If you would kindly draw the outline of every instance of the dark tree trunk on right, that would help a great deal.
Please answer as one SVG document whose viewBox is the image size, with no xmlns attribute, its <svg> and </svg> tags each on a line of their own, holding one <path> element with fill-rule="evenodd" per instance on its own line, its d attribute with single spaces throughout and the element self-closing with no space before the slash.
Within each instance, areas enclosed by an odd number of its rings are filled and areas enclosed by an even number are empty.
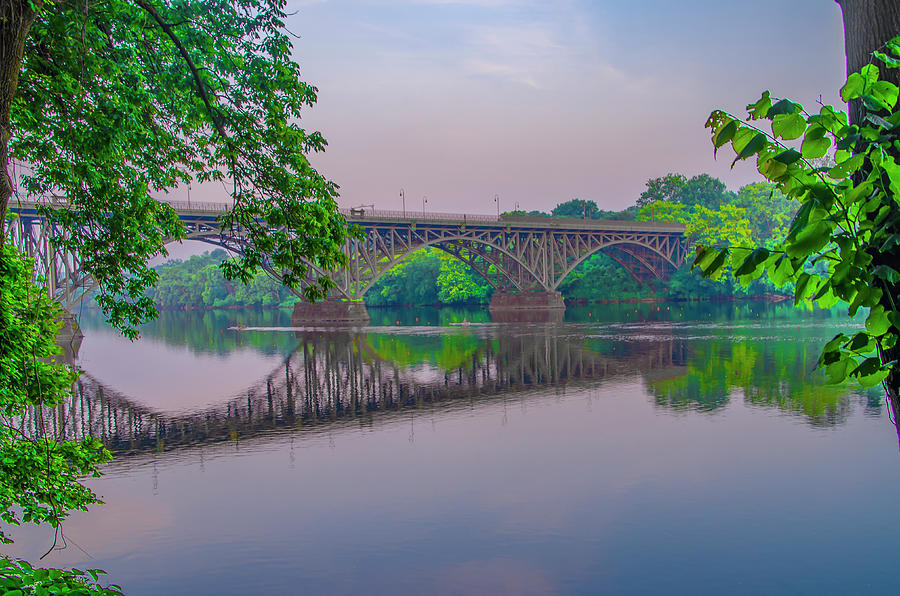
<svg viewBox="0 0 900 596">
<path fill-rule="evenodd" d="M 900 87 L 900 69 L 889 69 L 875 61 L 872 53 L 882 48 L 886 42 L 900 34 L 900 0 L 836 0 L 841 7 L 843 15 L 848 75 L 859 70 L 868 63 L 877 63 L 882 78 Z M 896 368 L 887 381 L 888 396 L 896 421 L 900 411 L 900 371 Z M 885 284 L 882 305 L 888 310 L 896 310 L 895 305 L 900 305 L 900 284 Z M 900 263 L 900 250 L 895 249 L 885 252 L 875 252 L 872 267 L 882 264 L 897 268 Z M 859 100 L 853 100 L 849 107 L 850 123 L 862 125 L 863 114 Z M 882 356 L 888 361 L 900 359 L 900 346 L 884 352 Z M 895 231 L 900 232 L 900 224 L 894 223 Z M 897 211 L 897 204 L 892 201 L 892 207 Z"/>
</svg>

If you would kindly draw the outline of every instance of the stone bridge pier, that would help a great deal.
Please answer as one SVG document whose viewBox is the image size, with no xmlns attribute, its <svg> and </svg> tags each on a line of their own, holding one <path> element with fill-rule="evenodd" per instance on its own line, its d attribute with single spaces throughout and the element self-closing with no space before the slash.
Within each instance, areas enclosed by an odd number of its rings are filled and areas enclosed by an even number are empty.
<svg viewBox="0 0 900 596">
<path fill-rule="evenodd" d="M 368 324 L 370 317 L 365 304 L 360 300 L 342 300 L 331 295 L 327 300 L 314 303 L 306 302 L 295 302 L 291 318 L 291 324 L 295 327 L 318 326 L 356 327 Z"/>
</svg>

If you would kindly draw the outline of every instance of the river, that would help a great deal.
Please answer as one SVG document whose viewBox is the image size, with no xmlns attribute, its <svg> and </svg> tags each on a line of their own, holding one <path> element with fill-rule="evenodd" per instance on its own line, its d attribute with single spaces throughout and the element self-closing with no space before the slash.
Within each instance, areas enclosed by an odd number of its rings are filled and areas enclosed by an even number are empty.
<svg viewBox="0 0 900 596">
<path fill-rule="evenodd" d="M 481 309 L 372 309 L 372 325 L 352 332 L 289 328 L 288 311 L 168 311 L 142 329 L 141 340 L 131 343 L 112 331 L 92 309 L 81 314 L 85 337 L 77 357 L 84 372 L 71 402 L 57 413 L 57 430 L 73 437 L 100 435 L 116 455 L 101 477 L 87 482 L 106 502 L 64 522 L 67 548 L 50 553 L 43 565 L 102 569 L 129 594 L 648 594 L 799 594 L 898 593 L 895 556 L 900 545 L 900 523 L 891 516 L 900 496 L 898 436 L 880 391 L 827 385 L 814 363 L 825 340 L 862 324 L 836 312 L 807 312 L 782 304 L 612 304 L 570 308 L 562 324 L 498 324 Z M 34 560 L 52 543 L 49 530 L 23 527 L 10 532 L 17 543 L 4 551 Z"/>
</svg>

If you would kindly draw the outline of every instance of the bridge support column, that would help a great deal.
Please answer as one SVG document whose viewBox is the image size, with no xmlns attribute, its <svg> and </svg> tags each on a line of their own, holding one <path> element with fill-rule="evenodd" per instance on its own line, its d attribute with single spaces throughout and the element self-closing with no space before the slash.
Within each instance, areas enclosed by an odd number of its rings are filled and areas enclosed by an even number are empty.
<svg viewBox="0 0 900 596">
<path fill-rule="evenodd" d="M 519 292 L 515 293 L 495 292 L 488 307 L 493 320 L 499 322 L 557 322 L 562 321 L 566 307 L 561 293 L 556 291 L 548 292 Z"/>
<path fill-rule="evenodd" d="M 329 298 L 323 301 L 314 303 L 306 302 L 297 302 L 294 307 L 291 319 L 291 325 L 296 327 L 313 326 L 358 326 L 365 325 L 369 322 L 370 318 L 364 303 L 360 301 L 346 301 L 333 298 Z"/>
</svg>

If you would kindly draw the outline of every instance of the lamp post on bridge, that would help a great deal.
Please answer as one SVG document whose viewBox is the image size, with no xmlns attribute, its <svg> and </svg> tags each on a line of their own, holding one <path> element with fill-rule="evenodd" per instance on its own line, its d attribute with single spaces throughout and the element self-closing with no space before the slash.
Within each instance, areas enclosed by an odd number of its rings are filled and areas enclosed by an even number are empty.
<svg viewBox="0 0 900 596">
<path fill-rule="evenodd" d="M 400 191 L 400 196 L 402 203 L 402 211 L 404 219 L 406 217 L 405 200 L 405 192 L 403 188 L 401 188 Z"/>
<path fill-rule="evenodd" d="M 496 204 L 497 209 L 497 213 L 498 221 L 500 216 L 499 195 L 495 193 L 494 197 L 493 199 Z"/>
<path fill-rule="evenodd" d="M 427 196 L 428 195 L 423 195 L 423 218 L 424 218 L 426 214 Z"/>
</svg>

